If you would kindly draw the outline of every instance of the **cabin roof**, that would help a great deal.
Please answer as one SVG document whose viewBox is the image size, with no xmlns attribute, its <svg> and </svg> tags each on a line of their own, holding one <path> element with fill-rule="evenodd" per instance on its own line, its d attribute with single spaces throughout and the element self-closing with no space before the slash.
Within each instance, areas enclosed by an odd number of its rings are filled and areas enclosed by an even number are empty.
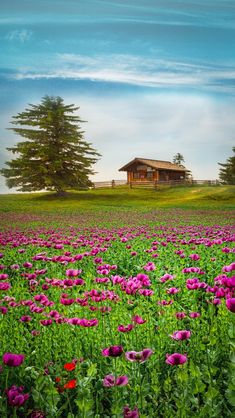
<svg viewBox="0 0 235 418">
<path fill-rule="evenodd" d="M 138 158 L 134 158 L 134 159 L 119 169 L 119 171 L 128 171 L 128 168 L 135 163 L 140 163 L 144 165 L 146 165 L 152 168 L 159 169 L 164 169 L 176 171 L 188 171 L 184 166 L 180 166 L 176 164 L 172 163 L 168 161 L 156 160 L 152 159 Z"/>
</svg>

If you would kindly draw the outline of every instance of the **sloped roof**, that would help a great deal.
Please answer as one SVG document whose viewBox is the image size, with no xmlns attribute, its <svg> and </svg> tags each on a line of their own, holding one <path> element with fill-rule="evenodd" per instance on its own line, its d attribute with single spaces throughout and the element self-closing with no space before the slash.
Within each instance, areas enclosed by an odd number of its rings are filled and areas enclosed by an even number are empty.
<svg viewBox="0 0 235 418">
<path fill-rule="evenodd" d="M 124 166 L 119 169 L 119 171 L 127 171 L 130 166 L 135 163 L 140 163 L 156 169 L 164 169 L 176 171 L 188 171 L 185 167 L 172 163 L 168 161 L 157 160 L 141 158 L 134 158 L 134 159 Z"/>
</svg>

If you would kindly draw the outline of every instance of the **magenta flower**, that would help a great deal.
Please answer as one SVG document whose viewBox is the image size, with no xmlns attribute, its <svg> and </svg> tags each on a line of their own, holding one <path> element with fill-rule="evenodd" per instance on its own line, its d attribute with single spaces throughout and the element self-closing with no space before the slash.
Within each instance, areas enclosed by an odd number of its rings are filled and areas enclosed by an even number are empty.
<svg viewBox="0 0 235 418">
<path fill-rule="evenodd" d="M 10 283 L 6 282 L 2 282 L 1 284 L 0 282 L 0 290 L 2 291 L 6 291 L 10 289 L 11 287 Z"/>
<path fill-rule="evenodd" d="M 102 350 L 102 355 L 106 357 L 118 357 L 122 355 L 123 351 L 123 347 L 121 346 L 111 346 Z"/>
<path fill-rule="evenodd" d="M 126 352 L 125 356 L 127 360 L 131 361 L 132 362 L 138 362 L 142 363 L 146 361 L 153 353 L 154 352 L 150 349 L 144 349 L 140 352 L 133 351 L 127 352 Z"/>
<path fill-rule="evenodd" d="M 22 406 L 29 397 L 29 394 L 27 394 L 23 393 L 24 388 L 22 387 L 12 386 L 11 388 L 7 390 L 7 397 L 9 405 L 13 406 L 14 407 L 18 407 Z"/>
<path fill-rule="evenodd" d="M 195 318 L 200 317 L 200 313 L 198 312 L 192 312 L 188 315 L 192 318 Z"/>
<path fill-rule="evenodd" d="M 175 313 L 176 318 L 178 319 L 182 319 L 186 317 L 186 314 L 183 312 L 179 312 Z"/>
<path fill-rule="evenodd" d="M 69 277 L 77 277 L 80 273 L 81 275 L 81 269 L 77 270 L 79 269 L 70 269 L 66 270 L 66 276 Z"/>
<path fill-rule="evenodd" d="M 132 321 L 136 323 L 137 324 L 142 324 L 146 322 L 146 320 L 145 320 L 140 316 L 136 315 L 132 317 Z"/>
<path fill-rule="evenodd" d="M 180 365 L 185 363 L 187 360 L 187 356 L 179 353 L 174 353 L 170 355 L 168 354 L 166 354 L 166 363 L 172 366 L 176 365 Z"/>
<path fill-rule="evenodd" d="M 235 313 L 235 298 L 230 298 L 226 300 L 226 306 L 228 310 L 234 313 Z"/>
<path fill-rule="evenodd" d="M 4 280 L 8 279 L 9 275 L 8 277 L 8 274 L 3 273 L 1 274 L 0 275 L 0 280 Z"/>
<path fill-rule="evenodd" d="M 124 386 L 128 384 L 128 377 L 126 375 L 120 376 L 116 378 L 112 375 L 106 375 L 104 379 L 103 380 L 103 385 L 106 387 L 120 386 Z"/>
<path fill-rule="evenodd" d="M 47 326 L 51 325 L 53 321 L 50 319 L 46 319 L 44 320 L 40 320 L 41 325 L 46 326 Z"/>
<path fill-rule="evenodd" d="M 4 364 L 10 367 L 16 367 L 20 366 L 23 362 L 25 358 L 26 357 L 22 354 L 20 354 L 8 353 L 8 352 L 3 355 L 3 360 Z"/>
<path fill-rule="evenodd" d="M 118 329 L 119 332 L 125 332 L 123 333 L 127 332 L 130 332 L 134 327 L 134 325 L 133 324 L 129 324 L 126 326 L 125 326 L 121 324 L 122 325 L 119 325 L 117 329 Z"/>
<path fill-rule="evenodd" d="M 21 322 L 30 322 L 32 319 L 33 318 L 27 315 L 23 315 L 20 319 Z"/>
<path fill-rule="evenodd" d="M 176 340 L 185 340 L 190 338 L 191 336 L 191 331 L 187 330 L 180 330 L 182 331 L 177 331 L 172 334 L 174 335 L 171 335 L 172 338 Z"/>
<path fill-rule="evenodd" d="M 123 410 L 123 417 L 126 418 L 139 418 L 139 413 L 137 407 L 134 408 L 134 410 L 132 410 L 128 407 L 130 406 L 125 406 Z"/>
</svg>

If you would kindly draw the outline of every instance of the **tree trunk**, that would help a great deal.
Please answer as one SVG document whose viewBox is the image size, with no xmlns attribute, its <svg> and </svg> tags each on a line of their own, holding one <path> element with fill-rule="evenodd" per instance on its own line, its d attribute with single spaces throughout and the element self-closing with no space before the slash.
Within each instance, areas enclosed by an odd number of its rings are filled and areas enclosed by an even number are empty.
<svg viewBox="0 0 235 418">
<path fill-rule="evenodd" d="M 67 194 L 67 192 L 63 190 L 57 190 L 56 192 L 56 196 L 59 197 L 65 197 Z"/>
</svg>

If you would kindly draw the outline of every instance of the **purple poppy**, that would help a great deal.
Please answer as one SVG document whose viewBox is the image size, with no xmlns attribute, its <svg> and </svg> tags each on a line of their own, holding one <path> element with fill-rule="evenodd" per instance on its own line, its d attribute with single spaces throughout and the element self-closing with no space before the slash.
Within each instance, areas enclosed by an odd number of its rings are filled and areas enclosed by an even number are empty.
<svg viewBox="0 0 235 418">
<path fill-rule="evenodd" d="M 146 320 L 145 320 L 140 316 L 136 315 L 132 317 L 132 321 L 136 323 L 137 324 L 142 324 L 146 322 Z"/>
<path fill-rule="evenodd" d="M 7 390 L 7 397 L 9 405 L 13 406 L 14 407 L 18 407 L 22 406 L 29 397 L 29 394 L 27 394 L 23 393 L 24 388 L 22 387 L 12 386 L 11 388 Z"/>
<path fill-rule="evenodd" d="M 20 366 L 23 362 L 25 357 L 23 354 L 19 354 L 9 353 L 8 352 L 3 355 L 3 360 L 4 364 L 10 367 L 16 367 Z"/>
<path fill-rule="evenodd" d="M 191 336 L 191 331 L 187 330 L 182 330 L 180 331 L 175 331 L 171 337 L 176 340 L 185 340 L 190 338 Z"/>
<path fill-rule="evenodd" d="M 139 418 L 139 413 L 137 407 L 134 408 L 134 410 L 132 410 L 128 407 L 130 406 L 125 406 L 123 410 L 123 417 L 126 418 Z"/>
<path fill-rule="evenodd" d="M 234 313 L 235 313 L 235 298 L 230 298 L 226 300 L 226 306 L 228 310 Z"/>
<path fill-rule="evenodd" d="M 118 329 L 119 332 L 125 332 L 123 333 L 127 332 L 130 332 L 134 327 L 134 325 L 133 324 L 129 324 L 126 326 L 125 326 L 121 324 L 122 325 L 119 325 L 117 329 Z"/>
<path fill-rule="evenodd" d="M 146 349 L 148 348 L 144 349 L 140 352 L 132 351 L 128 352 L 127 351 L 125 355 L 127 360 L 134 362 L 138 362 L 142 363 L 146 361 L 153 353 L 154 352 L 150 349 Z"/>
<path fill-rule="evenodd" d="M 118 357 L 122 355 L 123 351 L 123 347 L 121 346 L 111 346 L 102 350 L 102 355 L 108 357 L 108 356 L 113 357 Z"/>
<path fill-rule="evenodd" d="M 170 355 L 168 354 L 166 354 L 166 363 L 172 366 L 176 365 L 180 365 L 185 363 L 187 360 L 187 356 L 179 353 L 174 353 Z"/>
<path fill-rule="evenodd" d="M 120 386 L 124 386 L 128 384 L 128 377 L 126 375 L 120 376 L 116 378 L 112 375 L 106 375 L 104 379 L 103 380 L 103 385 L 106 387 Z"/>
</svg>

